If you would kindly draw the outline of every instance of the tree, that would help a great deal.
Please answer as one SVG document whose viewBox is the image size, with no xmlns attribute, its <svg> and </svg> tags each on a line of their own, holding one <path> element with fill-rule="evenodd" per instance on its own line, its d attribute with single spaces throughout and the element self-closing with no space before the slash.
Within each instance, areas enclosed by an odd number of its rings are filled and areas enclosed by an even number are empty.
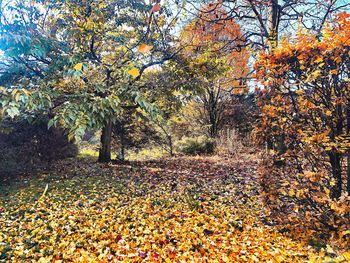
<svg viewBox="0 0 350 263">
<path fill-rule="evenodd" d="M 223 115 L 225 107 L 225 101 L 231 92 L 239 93 L 246 92 L 247 88 L 245 78 L 248 73 L 248 63 L 249 55 L 247 51 L 241 49 L 242 42 L 241 37 L 240 26 L 232 20 L 217 22 L 210 22 L 217 17 L 224 19 L 227 15 L 225 10 L 217 8 L 213 12 L 209 11 L 212 7 L 208 6 L 201 11 L 202 15 L 201 19 L 194 19 L 183 29 L 181 37 L 184 47 L 184 55 L 188 57 L 191 61 L 191 66 L 196 73 L 204 80 L 202 84 L 203 94 L 199 96 L 201 105 L 200 112 L 202 124 L 208 128 L 207 135 L 212 138 L 216 137 L 223 123 Z"/>
<path fill-rule="evenodd" d="M 59 125 L 69 130 L 69 139 L 79 139 L 87 128 L 102 128 L 101 145 L 99 161 L 107 163 L 110 159 L 112 126 L 125 107 L 132 105 L 146 106 L 136 84 L 145 70 L 152 65 L 160 64 L 174 56 L 170 31 L 175 24 L 177 13 L 173 15 L 170 9 L 157 3 L 151 6 L 139 1 L 110 1 L 101 2 L 93 1 L 21 1 L 2 3 L 1 22 L 1 46 L 6 58 L 5 68 L 17 68 L 25 70 L 26 74 L 10 78 L 15 81 L 7 84 L 1 98 L 3 114 L 9 117 L 19 116 L 26 117 L 39 111 L 50 116 L 50 125 Z M 4 71 L 5 79 L 11 76 Z"/>
<path fill-rule="evenodd" d="M 190 60 L 189 60 L 179 54 L 174 60 L 170 61 L 156 70 L 146 75 L 143 82 L 147 99 L 147 101 L 153 102 L 157 106 L 158 114 L 154 117 L 150 116 L 148 117 L 150 124 L 153 129 L 159 136 L 157 141 L 170 155 L 174 155 L 174 141 L 181 138 L 183 135 L 183 119 L 181 116 L 181 112 L 183 108 L 199 91 L 202 83 L 189 67 Z"/>
<path fill-rule="evenodd" d="M 333 179 L 328 182 L 332 186 L 332 197 L 339 199 L 342 193 L 342 158 L 349 153 L 349 125 L 350 121 L 349 112 L 349 81 L 350 63 L 349 59 L 350 43 L 347 35 L 350 30 L 350 14 L 343 13 L 321 31 L 322 37 L 317 34 L 310 34 L 300 31 L 295 42 L 282 41 L 281 46 L 272 53 L 262 55 L 257 66 L 259 77 L 268 88 L 263 104 L 261 125 L 264 136 L 269 137 L 284 134 L 288 149 L 304 154 L 304 160 L 300 160 L 300 154 L 292 154 L 300 174 L 305 169 L 317 170 L 330 164 Z M 348 172 L 348 181 L 347 190 L 350 194 L 350 181 Z M 323 158 L 328 155 L 328 162 Z"/>
<path fill-rule="evenodd" d="M 287 1 L 283 0 L 243 0 L 213 1 L 208 5 L 209 9 L 201 10 L 201 4 L 207 5 L 208 1 L 198 0 L 196 1 L 187 1 L 186 11 L 194 16 L 204 20 L 208 22 L 219 23 L 231 20 L 236 20 L 240 22 L 242 32 L 241 39 L 245 46 L 249 46 L 255 49 L 270 49 L 276 46 L 279 38 L 284 34 L 294 34 L 299 24 L 319 35 L 326 21 L 333 15 L 348 9 L 350 5 L 348 1 L 340 0 L 329 0 L 325 1 L 317 0 L 308 1 L 304 0 Z M 208 19 L 204 16 L 209 13 L 214 13 L 218 9 L 224 9 L 227 15 L 223 17 L 217 16 Z"/>
<path fill-rule="evenodd" d="M 260 169 L 261 177 L 262 194 L 272 219 L 277 223 L 285 225 L 292 223 L 301 227 L 311 227 L 315 229 L 330 231 L 341 241 L 344 237 L 349 225 L 349 175 L 345 183 L 345 168 L 349 172 L 349 166 L 343 160 L 349 156 L 348 106 L 349 92 L 349 59 L 350 43 L 347 36 L 350 28 L 350 16 L 346 13 L 342 13 L 333 20 L 326 23 L 321 33 L 300 30 L 294 39 L 281 39 L 279 45 L 273 52 L 261 54 L 255 68 L 260 82 L 266 88 L 257 91 L 259 98 L 258 102 L 261 114 L 258 126 L 256 130 L 257 138 L 263 141 L 274 140 L 279 143 L 277 139 L 283 137 L 284 153 L 272 151 L 267 154 Z M 311 214 L 318 214 L 314 219 L 309 220 Z"/>
</svg>

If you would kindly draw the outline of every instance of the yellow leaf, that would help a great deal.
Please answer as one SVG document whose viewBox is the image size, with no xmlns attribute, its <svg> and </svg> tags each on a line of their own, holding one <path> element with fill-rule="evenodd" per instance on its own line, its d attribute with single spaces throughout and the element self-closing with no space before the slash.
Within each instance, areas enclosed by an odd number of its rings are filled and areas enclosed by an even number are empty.
<svg viewBox="0 0 350 263">
<path fill-rule="evenodd" d="M 222 255 L 222 261 L 227 262 L 231 261 L 230 260 L 226 255 Z"/>
<path fill-rule="evenodd" d="M 324 188 L 325 193 L 328 195 L 330 194 L 330 190 L 328 188 Z"/>
<path fill-rule="evenodd" d="M 334 250 L 333 249 L 333 248 L 328 245 L 326 247 L 326 252 L 329 253 L 335 254 Z"/>
<path fill-rule="evenodd" d="M 18 102 L 20 98 L 21 94 L 19 90 L 15 89 L 12 91 L 12 94 L 16 102 Z"/>
<path fill-rule="evenodd" d="M 288 195 L 291 197 L 293 197 L 295 194 L 294 190 L 292 188 L 290 191 L 289 189 Z"/>
<path fill-rule="evenodd" d="M 311 73 L 311 75 L 315 78 L 317 78 L 321 73 L 321 71 L 319 70 L 317 70 Z"/>
<path fill-rule="evenodd" d="M 341 234 L 344 236 L 345 235 L 349 235 L 350 234 L 350 230 L 345 230 L 347 231 L 343 231 Z M 349 260 L 350 258 L 350 251 L 348 252 L 347 252 L 349 256 Z"/>
<path fill-rule="evenodd" d="M 350 261 L 350 251 L 346 252 L 341 255 L 347 260 Z"/>
<path fill-rule="evenodd" d="M 140 74 L 139 70 L 138 69 L 134 67 L 135 68 L 133 68 L 127 72 L 129 73 L 129 74 L 135 78 L 139 76 Z"/>
<path fill-rule="evenodd" d="M 323 58 L 322 57 L 318 57 L 315 61 L 315 63 L 319 63 L 323 61 Z"/>
<path fill-rule="evenodd" d="M 81 71 L 83 67 L 83 63 L 79 63 L 75 65 L 74 68 L 75 70 L 80 71 Z"/>
<path fill-rule="evenodd" d="M 279 255 L 275 257 L 274 260 L 279 263 L 283 262 L 285 260 L 284 257 L 283 257 L 280 255 Z"/>
<path fill-rule="evenodd" d="M 0 87 L 0 93 L 5 93 L 3 94 L 7 93 L 7 92 L 6 88 L 5 88 L 1 86 Z"/>
<path fill-rule="evenodd" d="M 139 46 L 138 51 L 141 53 L 146 53 L 150 52 L 153 48 L 153 47 L 152 45 L 148 45 L 144 43 L 143 43 Z"/>
</svg>

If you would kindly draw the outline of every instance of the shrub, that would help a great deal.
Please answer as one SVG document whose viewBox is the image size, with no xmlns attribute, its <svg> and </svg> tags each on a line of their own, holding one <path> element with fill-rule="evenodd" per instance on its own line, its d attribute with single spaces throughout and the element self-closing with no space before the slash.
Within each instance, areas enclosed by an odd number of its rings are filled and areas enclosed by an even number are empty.
<svg viewBox="0 0 350 263">
<path fill-rule="evenodd" d="M 210 154 L 214 152 L 215 144 L 215 140 L 204 136 L 201 136 L 197 137 L 185 137 L 177 143 L 177 150 L 182 153 L 191 155 L 204 154 Z"/>
<path fill-rule="evenodd" d="M 26 122 L 11 123 L 7 123 L 6 126 L 11 129 L 11 133 L 0 133 L 0 175 L 9 175 L 26 172 L 32 172 L 36 168 L 47 165 L 52 161 L 76 156 L 78 152 L 77 146 L 69 142 L 63 130 L 59 128 L 47 128 L 47 120 L 39 120 L 34 124 L 30 124 Z"/>
<path fill-rule="evenodd" d="M 297 166 L 303 161 L 295 159 L 296 154 L 289 151 L 283 155 L 277 155 L 267 154 L 263 159 L 258 170 L 259 176 L 259 182 L 261 186 L 261 197 L 265 204 L 266 213 L 269 217 L 270 223 L 281 231 L 287 231 L 295 238 L 306 237 L 311 238 L 315 238 L 315 233 L 323 233 L 317 238 L 329 239 L 333 242 L 339 242 L 340 246 L 349 247 L 350 241 L 350 234 L 348 230 L 350 223 L 350 197 L 345 193 L 337 200 L 331 199 L 331 188 L 334 183 L 329 172 L 330 168 L 328 167 L 316 169 L 320 165 L 311 166 L 304 163 L 298 170 Z"/>
</svg>

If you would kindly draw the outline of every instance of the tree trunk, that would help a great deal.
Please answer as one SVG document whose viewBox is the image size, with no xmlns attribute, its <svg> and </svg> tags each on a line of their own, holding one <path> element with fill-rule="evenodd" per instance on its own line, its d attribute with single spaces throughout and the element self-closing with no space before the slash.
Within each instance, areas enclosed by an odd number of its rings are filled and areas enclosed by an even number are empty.
<svg viewBox="0 0 350 263">
<path fill-rule="evenodd" d="M 348 149 L 347 156 L 347 192 L 350 197 L 350 149 Z M 346 115 L 347 113 L 347 136 L 350 136 L 350 99 L 348 99 L 347 104 Z"/>
<path fill-rule="evenodd" d="M 273 51 L 277 45 L 278 39 L 278 28 L 280 12 L 280 7 L 278 1 L 279 0 L 270 0 L 269 5 L 269 16 L 268 21 L 269 35 L 268 39 L 269 47 L 270 51 Z"/>
<path fill-rule="evenodd" d="M 347 157 L 347 192 L 350 197 L 350 150 L 348 150 Z"/>
<path fill-rule="evenodd" d="M 216 88 L 214 87 L 210 87 L 208 88 L 207 89 L 207 98 L 208 99 L 204 100 L 206 105 L 205 105 L 207 117 L 207 123 L 209 127 L 208 133 L 209 137 L 214 139 L 217 137 L 221 123 L 222 116 L 222 112 L 220 110 L 220 98 L 222 93 L 220 87 Z"/>
<path fill-rule="evenodd" d="M 125 139 L 125 135 L 124 122 L 122 121 L 117 121 L 117 129 L 119 133 L 120 137 L 121 151 L 119 157 L 118 155 L 118 159 L 121 161 L 124 161 L 125 159 L 125 144 L 126 140 Z"/>
<path fill-rule="evenodd" d="M 279 154 L 281 155 L 287 152 L 288 149 L 285 142 L 285 134 L 283 133 L 276 138 L 277 142 L 277 149 Z"/>
<path fill-rule="evenodd" d="M 269 33 L 268 40 L 269 52 L 273 52 L 276 47 L 277 47 L 279 38 L 278 35 L 279 34 L 278 29 L 280 17 L 280 8 L 279 1 L 277 0 L 270 0 L 269 3 L 269 10 L 268 27 Z M 280 135 L 274 138 L 276 142 L 276 147 L 279 154 L 284 154 L 287 150 L 287 148 L 285 144 L 285 135 L 283 131 Z M 267 142 L 268 147 L 268 151 L 274 148 L 273 143 L 269 142 Z"/>
<path fill-rule="evenodd" d="M 172 138 L 169 134 L 167 137 L 168 137 L 169 151 L 170 155 L 173 156 L 174 156 L 173 151 L 173 143 Z"/>
<path fill-rule="evenodd" d="M 120 160 L 123 161 L 125 160 L 125 146 L 124 135 L 122 135 L 121 138 L 121 153 L 119 157 Z"/>
<path fill-rule="evenodd" d="M 274 149 L 273 145 L 273 141 L 272 138 L 271 139 L 270 137 L 266 139 L 266 152 L 268 153 L 272 150 Z"/>
<path fill-rule="evenodd" d="M 112 127 L 112 121 L 110 120 L 108 120 L 104 127 L 103 126 L 101 137 L 101 148 L 100 148 L 98 161 L 102 163 L 106 163 L 111 161 L 111 147 Z"/>
<path fill-rule="evenodd" d="M 329 153 L 329 156 L 332 169 L 332 173 L 333 177 L 335 180 L 335 185 L 332 190 L 332 197 L 338 199 L 341 195 L 342 188 L 342 184 L 341 171 L 342 171 L 341 166 L 341 157 L 339 153 L 336 153 L 332 152 L 334 153 Z"/>
</svg>

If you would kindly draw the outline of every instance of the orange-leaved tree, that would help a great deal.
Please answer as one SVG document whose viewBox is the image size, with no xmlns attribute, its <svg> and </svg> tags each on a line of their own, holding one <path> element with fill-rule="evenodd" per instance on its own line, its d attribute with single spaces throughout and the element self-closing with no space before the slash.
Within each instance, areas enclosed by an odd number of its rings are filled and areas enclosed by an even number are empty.
<svg viewBox="0 0 350 263">
<path fill-rule="evenodd" d="M 224 103 L 231 93 L 243 93 L 247 91 L 246 81 L 245 79 L 248 73 L 248 64 L 249 54 L 247 50 L 243 48 L 244 43 L 239 25 L 231 19 L 224 20 L 227 15 L 224 9 L 218 8 L 213 9 L 208 5 L 199 12 L 198 17 L 189 22 L 184 28 L 181 34 L 181 43 L 184 48 L 183 54 L 191 61 L 190 66 L 194 73 L 203 80 L 203 91 L 200 97 L 200 113 L 202 124 L 208 127 L 207 135 L 213 138 L 216 137 L 221 127 L 224 109 Z M 223 19 L 219 21 L 215 21 L 216 18 Z"/>
<path fill-rule="evenodd" d="M 258 79 L 265 85 L 266 89 L 260 92 L 261 120 L 258 130 L 263 140 L 273 140 L 282 134 L 286 148 L 286 153 L 278 156 L 271 168 L 275 169 L 279 166 L 275 179 L 271 170 L 265 179 L 267 200 L 275 204 L 275 208 L 284 206 L 289 208 L 289 214 L 288 218 L 294 216 L 304 220 L 309 212 L 309 208 L 316 208 L 318 222 L 314 223 L 313 227 L 322 227 L 326 226 L 340 234 L 344 232 L 349 221 L 350 185 L 350 79 L 350 14 L 342 13 L 333 21 L 328 23 L 322 31 L 322 36 L 301 31 L 297 34 L 295 41 L 281 40 L 279 47 L 269 54 L 261 54 L 256 65 Z M 294 200 L 294 205 L 288 205 L 280 199 L 272 198 L 272 194 L 286 197 Z M 346 185 L 343 179 L 345 166 L 348 167 Z M 343 164 L 346 157 L 348 165 Z M 344 190 L 347 183 L 347 194 Z"/>
</svg>

